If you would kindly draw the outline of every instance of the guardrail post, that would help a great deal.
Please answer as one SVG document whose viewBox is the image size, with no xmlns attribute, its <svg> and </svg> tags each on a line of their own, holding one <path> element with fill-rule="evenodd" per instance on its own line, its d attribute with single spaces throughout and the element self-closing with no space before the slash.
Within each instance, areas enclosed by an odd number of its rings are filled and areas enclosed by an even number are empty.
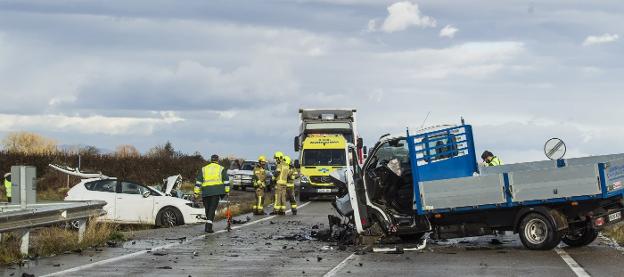
<svg viewBox="0 0 624 277">
<path fill-rule="evenodd" d="M 83 219 L 78 221 L 78 241 L 79 243 L 82 242 L 84 238 L 84 234 L 86 230 L 86 220 Z"/>
<path fill-rule="evenodd" d="M 29 245 L 29 239 L 30 231 L 31 230 L 27 229 L 22 232 L 20 248 L 21 255 L 22 254 L 26 256 L 28 255 Z"/>
</svg>

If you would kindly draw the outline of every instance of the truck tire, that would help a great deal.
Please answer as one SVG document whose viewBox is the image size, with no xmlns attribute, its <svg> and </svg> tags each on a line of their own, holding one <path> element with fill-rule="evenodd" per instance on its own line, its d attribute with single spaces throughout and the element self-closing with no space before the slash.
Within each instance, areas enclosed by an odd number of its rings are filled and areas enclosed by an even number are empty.
<svg viewBox="0 0 624 277">
<path fill-rule="evenodd" d="M 586 228 L 579 234 L 567 234 L 562 237 L 562 241 L 566 244 L 571 247 L 580 247 L 585 246 L 590 244 L 596 239 L 598 235 L 598 231 L 592 228 Z"/>
<path fill-rule="evenodd" d="M 556 229 L 553 223 L 547 218 L 541 214 L 537 213 L 528 213 L 521 221 L 519 231 L 520 238 L 523 244 L 527 249 L 534 250 L 551 250 L 559 244 L 561 240 L 561 234 Z"/>
<path fill-rule="evenodd" d="M 185 224 L 184 223 L 183 217 L 181 213 L 177 208 L 171 207 L 166 207 L 161 209 L 157 215 L 156 220 L 156 225 L 159 227 L 165 227 L 167 228 Z"/>
</svg>

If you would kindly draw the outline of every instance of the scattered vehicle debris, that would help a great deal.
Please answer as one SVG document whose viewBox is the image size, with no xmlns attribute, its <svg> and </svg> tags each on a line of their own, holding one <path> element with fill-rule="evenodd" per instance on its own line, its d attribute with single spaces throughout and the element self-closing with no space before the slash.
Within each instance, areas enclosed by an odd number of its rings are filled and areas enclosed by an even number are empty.
<svg viewBox="0 0 624 277">
<path fill-rule="evenodd" d="M 238 219 L 232 219 L 231 223 L 235 225 L 245 224 L 251 221 L 251 219 L 248 215 L 244 220 Z"/>
</svg>

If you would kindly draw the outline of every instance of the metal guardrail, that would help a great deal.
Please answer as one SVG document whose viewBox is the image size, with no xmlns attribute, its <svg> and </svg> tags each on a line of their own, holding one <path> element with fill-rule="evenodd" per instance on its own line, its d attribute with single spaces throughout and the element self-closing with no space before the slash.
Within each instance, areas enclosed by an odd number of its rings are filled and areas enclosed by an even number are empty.
<svg viewBox="0 0 624 277">
<path fill-rule="evenodd" d="M 82 240 L 86 226 L 86 219 L 99 216 L 106 214 L 102 207 L 106 205 L 106 201 L 93 200 L 91 201 L 69 201 L 28 205 L 25 209 L 21 209 L 21 205 L 8 205 L 0 206 L 0 236 L 3 232 L 18 231 L 22 232 L 21 252 L 26 255 L 28 254 L 28 246 L 30 229 L 40 227 L 49 226 L 61 223 L 78 221 L 79 237 L 79 241 Z"/>
</svg>

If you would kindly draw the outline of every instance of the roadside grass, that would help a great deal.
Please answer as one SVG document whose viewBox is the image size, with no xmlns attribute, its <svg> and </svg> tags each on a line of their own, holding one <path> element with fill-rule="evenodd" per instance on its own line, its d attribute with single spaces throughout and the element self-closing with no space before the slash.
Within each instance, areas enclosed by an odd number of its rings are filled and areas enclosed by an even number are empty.
<svg viewBox="0 0 624 277">
<path fill-rule="evenodd" d="M 608 228 L 603 231 L 603 234 L 612 239 L 620 245 L 624 245 L 624 224 L 618 224 L 616 225 Z"/>
<path fill-rule="evenodd" d="M 47 257 L 68 252 L 80 252 L 86 249 L 97 247 L 106 246 L 107 242 L 117 242 L 126 240 L 124 234 L 118 230 L 118 226 L 114 224 L 96 222 L 91 220 L 87 227 L 82 242 L 78 242 L 78 231 L 70 228 L 59 227 L 55 226 L 37 229 L 32 231 L 30 237 L 31 242 L 29 252 L 29 257 Z M 0 265 L 6 265 L 21 262 L 25 257 L 19 252 L 20 242 L 20 236 L 16 233 L 3 234 L 0 244 Z"/>
<path fill-rule="evenodd" d="M 66 194 L 69 189 L 65 187 L 60 187 L 62 188 L 53 189 L 41 190 L 37 191 L 37 200 L 40 201 L 61 201 L 65 199 Z"/>
</svg>

